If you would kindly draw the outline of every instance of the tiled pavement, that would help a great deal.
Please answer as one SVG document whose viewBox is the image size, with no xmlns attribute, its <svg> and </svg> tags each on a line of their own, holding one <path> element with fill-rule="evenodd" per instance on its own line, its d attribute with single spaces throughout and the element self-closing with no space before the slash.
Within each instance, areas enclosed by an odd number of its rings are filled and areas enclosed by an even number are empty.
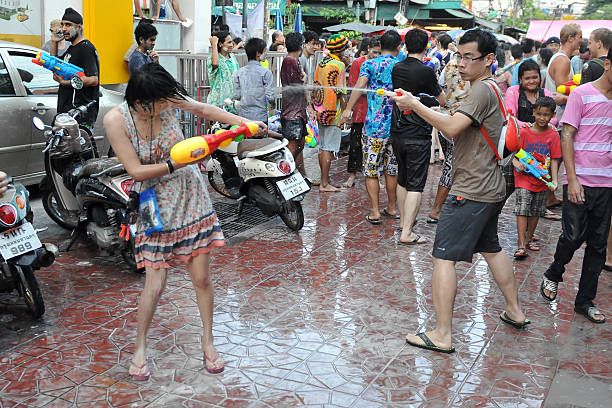
<svg viewBox="0 0 612 408">
<path fill-rule="evenodd" d="M 583 250 L 577 252 L 559 292 L 559 301 L 547 305 L 537 292 L 542 273 L 551 260 L 561 224 L 543 219 L 537 229 L 543 249 L 514 264 L 523 306 L 533 325 L 521 332 L 505 325 L 497 318 L 505 303 L 480 255 L 473 264 L 459 264 L 453 335 L 457 353 L 449 356 L 407 347 L 403 335 L 432 326 L 430 245 L 397 247 L 397 221 L 388 219 L 379 227 L 368 224 L 363 179 L 356 188 L 322 195 L 315 188 L 305 199 L 306 225 L 299 234 L 291 233 L 278 218 L 250 231 L 253 236 L 217 251 L 213 259 L 216 344 L 228 365 L 221 375 L 209 375 L 203 368 L 200 347 L 201 325 L 191 284 L 182 268 L 173 269 L 149 334 L 152 378 L 146 383 L 132 382 L 127 374 L 136 328 L 135 310 L 144 278 L 128 273 L 117 259 L 104 257 L 84 245 L 61 255 L 53 266 L 38 273 L 48 309 L 42 321 L 0 345 L 0 406 L 90 406 L 283 407 L 296 405 L 358 407 L 401 406 L 501 406 L 608 406 L 612 391 L 611 324 L 595 325 L 574 314 L 572 307 Z M 432 167 L 416 231 L 432 240 L 436 229 L 423 222 L 433 199 L 440 168 Z M 508 252 L 514 249 L 515 222 L 508 204 L 499 223 L 503 248 Z M 599 282 L 598 306 L 611 315 L 612 276 L 603 272 Z M 10 313 L 25 319 L 21 305 L 1 303 L 0 310 L 3 319 Z M 334 165 L 336 181 L 342 181 L 345 159 Z M 4 327 L 13 323 L 1 320 Z"/>
</svg>

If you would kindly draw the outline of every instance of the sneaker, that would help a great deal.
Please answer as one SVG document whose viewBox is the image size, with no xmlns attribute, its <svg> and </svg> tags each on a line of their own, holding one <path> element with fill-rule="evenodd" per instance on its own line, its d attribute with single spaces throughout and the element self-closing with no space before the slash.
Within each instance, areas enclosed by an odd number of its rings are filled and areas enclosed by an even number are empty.
<svg viewBox="0 0 612 408">
<path fill-rule="evenodd" d="M 181 23 L 185 28 L 189 28 L 193 23 L 193 22 L 190 18 L 186 18 L 184 22 L 183 20 Z"/>
</svg>

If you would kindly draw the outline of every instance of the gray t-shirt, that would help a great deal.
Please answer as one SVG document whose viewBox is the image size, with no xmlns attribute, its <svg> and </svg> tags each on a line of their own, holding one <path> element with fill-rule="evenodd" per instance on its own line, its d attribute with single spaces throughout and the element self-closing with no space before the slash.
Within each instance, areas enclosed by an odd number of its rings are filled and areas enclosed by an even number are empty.
<svg viewBox="0 0 612 408">
<path fill-rule="evenodd" d="M 154 62 L 150 56 L 142 54 L 139 50 L 135 50 L 132 54 L 129 61 L 128 66 L 130 74 L 131 75 L 142 66 L 148 63 Z"/>
<path fill-rule="evenodd" d="M 450 194 L 460 196 L 473 201 L 494 203 L 502 201 L 505 196 L 505 183 L 502 171 L 495 160 L 495 154 L 479 128 L 482 125 L 496 147 L 497 146 L 503 125 L 504 119 L 497 97 L 489 85 L 479 81 L 472 85 L 466 98 L 461 103 L 457 112 L 465 115 L 472 119 L 472 125 L 457 136 L 454 141 L 453 162 L 453 179 Z"/>
<path fill-rule="evenodd" d="M 299 61 L 302 68 L 307 75 L 308 77 L 308 81 L 309 85 L 314 83 L 314 78 L 315 68 L 310 66 L 312 65 L 311 64 L 314 60 L 314 55 L 308 58 L 304 55 L 303 54 L 299 57 Z"/>
</svg>

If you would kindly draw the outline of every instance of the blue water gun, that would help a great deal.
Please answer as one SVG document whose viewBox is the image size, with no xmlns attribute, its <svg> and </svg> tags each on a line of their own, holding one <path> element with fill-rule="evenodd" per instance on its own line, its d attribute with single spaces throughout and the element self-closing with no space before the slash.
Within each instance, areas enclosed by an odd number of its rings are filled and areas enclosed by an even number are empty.
<svg viewBox="0 0 612 408">
<path fill-rule="evenodd" d="M 525 172 L 530 174 L 542 181 L 549 187 L 556 187 L 554 183 L 552 183 L 550 174 L 548 170 L 545 165 L 541 163 L 537 160 L 531 154 L 521 149 L 514 155 L 518 160 L 526 166 Z"/>
<path fill-rule="evenodd" d="M 45 52 L 40 51 L 36 54 L 36 58 L 31 60 L 32 62 L 45 68 L 57 74 L 66 80 L 71 81 L 72 88 L 79 89 L 83 88 L 83 83 L 82 79 L 85 75 L 84 70 L 77 66 L 64 61 Z"/>
</svg>

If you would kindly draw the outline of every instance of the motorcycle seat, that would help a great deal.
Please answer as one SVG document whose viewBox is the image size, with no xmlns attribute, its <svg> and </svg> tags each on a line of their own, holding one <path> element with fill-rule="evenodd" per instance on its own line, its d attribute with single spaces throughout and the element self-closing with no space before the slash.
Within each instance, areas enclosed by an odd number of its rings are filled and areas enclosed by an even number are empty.
<svg viewBox="0 0 612 408">
<path fill-rule="evenodd" d="M 95 158 L 87 160 L 83 166 L 81 173 L 81 177 L 87 177 L 100 172 L 104 170 L 115 166 L 121 163 L 117 159 L 113 158 Z M 109 176 L 113 177 L 121 174 L 126 172 L 124 167 L 121 165 L 105 174 Z"/>
<path fill-rule="evenodd" d="M 282 142 L 278 140 L 269 138 L 262 139 L 247 139 L 240 142 L 237 150 L 238 158 L 242 159 L 246 158 L 247 154 L 257 150 L 268 151 L 282 145 Z"/>
</svg>

